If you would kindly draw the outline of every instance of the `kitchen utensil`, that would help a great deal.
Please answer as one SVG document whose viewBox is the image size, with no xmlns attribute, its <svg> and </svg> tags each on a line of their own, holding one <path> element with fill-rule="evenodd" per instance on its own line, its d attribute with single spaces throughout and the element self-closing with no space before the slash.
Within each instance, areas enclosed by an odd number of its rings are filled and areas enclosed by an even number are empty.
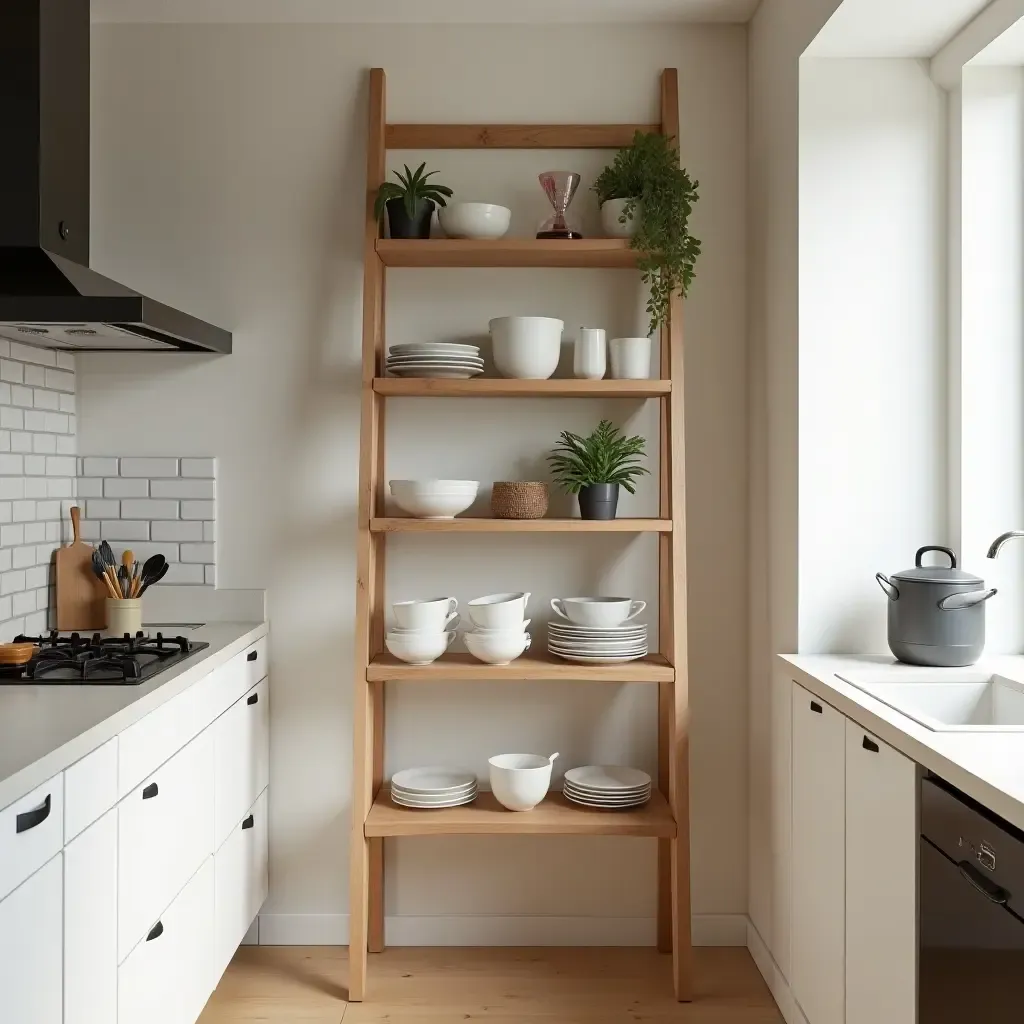
<svg viewBox="0 0 1024 1024">
<path fill-rule="evenodd" d="M 478 481 L 448 480 L 391 480 L 389 484 L 392 496 L 401 508 L 414 518 L 437 519 L 451 519 L 471 506 L 476 497 L 479 485 Z"/>
<path fill-rule="evenodd" d="M 541 482 L 517 481 L 497 481 L 492 485 L 491 510 L 493 518 L 512 519 L 539 519 L 546 515 L 549 505 L 549 484 Z"/>
<path fill-rule="evenodd" d="M 634 236 L 639 227 L 642 211 L 642 201 L 637 201 L 632 214 L 626 219 L 625 223 L 620 221 L 625 205 L 631 200 L 625 198 L 606 199 L 601 205 L 600 209 L 602 228 L 606 237 L 630 238 Z"/>
<path fill-rule="evenodd" d="M 494 362 L 499 373 L 505 378 L 530 379 L 549 379 L 557 368 L 561 352 L 561 338 L 565 321 L 541 316 L 506 316 L 490 319 L 489 324 Z"/>
<path fill-rule="evenodd" d="M 633 619 L 646 608 L 646 601 L 617 597 L 573 597 L 569 598 L 553 598 L 550 603 L 552 609 L 560 617 L 578 625 L 604 628 L 615 627 Z"/>
<path fill-rule="evenodd" d="M 574 349 L 573 373 L 576 378 L 589 379 L 602 379 L 606 371 L 606 335 L 603 329 L 580 327 Z"/>
<path fill-rule="evenodd" d="M 577 173 L 564 171 L 548 171 L 541 173 L 538 177 L 543 190 L 554 209 L 554 215 L 543 222 L 535 237 L 539 239 L 582 239 L 582 234 L 572 228 L 567 221 L 565 215 L 579 185 L 582 177 Z"/>
<path fill-rule="evenodd" d="M 121 598 L 108 598 L 106 602 L 106 611 L 107 623 L 105 631 L 107 636 L 115 637 L 127 635 L 133 636 L 142 630 L 142 601 L 138 599 Z"/>
<path fill-rule="evenodd" d="M 649 379 L 651 370 L 652 341 L 649 337 L 613 338 L 609 344 L 609 350 L 611 365 L 611 378 L 616 379 Z"/>
<path fill-rule="evenodd" d="M 76 506 L 70 510 L 73 538 L 71 543 L 57 549 L 55 556 L 56 596 L 56 627 L 63 631 L 86 631 L 102 629 L 105 623 L 104 599 L 107 593 L 105 585 L 97 580 L 93 570 L 93 547 L 80 539 L 80 509 Z"/>
<path fill-rule="evenodd" d="M 486 203 L 467 202 L 465 203 L 450 203 L 439 210 L 438 217 L 441 226 L 448 238 L 485 239 L 499 239 L 507 233 L 510 224 L 511 210 L 503 206 Z"/>
<path fill-rule="evenodd" d="M 167 574 L 169 567 L 168 563 L 164 559 L 161 565 L 153 573 L 147 577 L 145 573 L 145 565 L 143 571 L 142 583 L 138 591 L 138 597 L 140 597 L 153 585 L 157 583 Z M 158 557 L 162 558 L 162 556 L 153 556 Z"/>
<path fill-rule="evenodd" d="M 94 576 L 100 581 L 107 596 L 114 598 L 118 597 L 118 592 L 110 578 L 99 552 L 93 549 L 92 556 L 92 568 Z"/>
<path fill-rule="evenodd" d="M 453 596 L 431 599 L 396 602 L 392 607 L 398 627 L 403 630 L 431 632 L 442 632 L 454 626 L 454 621 L 457 617 L 458 601 Z"/>
<path fill-rule="evenodd" d="M 513 629 L 521 627 L 526 615 L 526 610 L 530 592 L 492 594 L 473 599 L 467 605 L 468 614 L 475 626 L 487 629 Z"/>
<path fill-rule="evenodd" d="M 532 638 L 528 632 L 516 630 L 508 630 L 483 633 L 469 632 L 463 634 L 463 639 L 469 652 L 479 661 L 493 665 L 508 665 L 530 648 Z"/>
<path fill-rule="evenodd" d="M 961 667 L 973 664 L 981 657 L 985 643 L 985 602 L 998 592 L 995 588 L 986 589 L 983 579 L 957 568 L 956 557 L 951 548 L 930 545 L 919 548 L 915 556 L 915 566 L 888 577 L 878 572 L 875 577 L 888 598 L 888 645 L 897 660 L 910 664 L 938 667 Z M 927 552 L 938 552 L 949 557 L 949 566 L 922 566 L 922 559 Z"/>
<path fill-rule="evenodd" d="M 421 632 L 409 633 L 389 632 L 385 638 L 385 645 L 390 653 L 399 660 L 414 665 L 427 665 L 437 660 L 448 648 L 456 635 L 454 629 L 446 632 L 428 633 Z"/>
<path fill-rule="evenodd" d="M 549 757 L 535 754 L 501 754 L 489 758 L 489 773 L 492 792 L 501 805 L 512 811 L 527 811 L 539 804 L 547 794 L 551 777 L 553 762 L 559 755 L 555 753 Z"/>
</svg>

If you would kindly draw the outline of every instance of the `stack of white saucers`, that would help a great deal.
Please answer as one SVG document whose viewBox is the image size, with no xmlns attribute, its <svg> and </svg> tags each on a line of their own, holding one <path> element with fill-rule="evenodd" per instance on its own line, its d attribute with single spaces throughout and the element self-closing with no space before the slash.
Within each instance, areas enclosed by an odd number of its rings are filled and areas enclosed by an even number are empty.
<svg viewBox="0 0 1024 1024">
<path fill-rule="evenodd" d="M 647 625 L 631 623 L 613 627 L 581 626 L 566 622 L 553 622 L 548 623 L 548 649 L 551 654 L 563 659 L 580 663 L 599 664 L 613 664 L 639 659 L 648 654 Z"/>
<path fill-rule="evenodd" d="M 468 770 L 438 766 L 428 766 L 408 769 L 396 772 L 391 781 L 391 796 L 394 803 L 404 807 L 420 809 L 435 809 L 455 807 L 471 803 L 476 799 L 478 788 L 477 776 Z"/>
<path fill-rule="evenodd" d="M 640 806 L 650 800 L 652 781 L 648 774 L 638 769 L 622 766 L 584 766 L 568 770 L 564 776 L 563 793 L 570 802 L 594 809 L 626 809 Z"/>
<path fill-rule="evenodd" d="M 478 346 L 459 343 L 409 343 L 390 346 L 386 368 L 394 375 L 401 377 L 427 377 L 457 379 L 467 379 L 481 374 L 485 368 Z"/>
</svg>

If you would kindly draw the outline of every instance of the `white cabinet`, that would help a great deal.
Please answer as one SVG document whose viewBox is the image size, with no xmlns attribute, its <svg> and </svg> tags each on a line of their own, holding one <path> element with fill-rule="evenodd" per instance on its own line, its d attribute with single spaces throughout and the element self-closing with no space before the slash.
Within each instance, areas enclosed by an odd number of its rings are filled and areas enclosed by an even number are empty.
<svg viewBox="0 0 1024 1024">
<path fill-rule="evenodd" d="M 112 809 L 71 842 L 64 850 L 64 1024 L 112 1024 L 117 1018 L 117 809 Z"/>
<path fill-rule="evenodd" d="M 0 902 L 0 1020 L 18 1024 L 62 1024 L 62 891 L 63 887 L 62 854 L 58 854 Z"/>
<path fill-rule="evenodd" d="M 0 811 L 0 900 L 12 891 L 59 852 L 63 845 L 63 775 L 62 772 L 19 800 Z"/>
<path fill-rule="evenodd" d="M 792 855 L 793 874 L 791 988 L 809 1024 L 844 1024 L 845 879 L 845 787 L 846 719 L 838 711 L 800 687 L 794 685 L 792 713 Z"/>
<path fill-rule="evenodd" d="M 846 1024 L 916 1024 L 917 957 L 918 772 L 914 763 L 849 720 L 846 722 Z"/>
</svg>

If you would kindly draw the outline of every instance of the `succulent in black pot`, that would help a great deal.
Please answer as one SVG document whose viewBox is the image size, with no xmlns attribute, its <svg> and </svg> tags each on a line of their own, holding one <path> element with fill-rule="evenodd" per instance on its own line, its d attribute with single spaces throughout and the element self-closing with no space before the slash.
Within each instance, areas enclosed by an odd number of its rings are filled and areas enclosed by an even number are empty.
<svg viewBox="0 0 1024 1024">
<path fill-rule="evenodd" d="M 451 188 L 428 181 L 438 171 L 425 172 L 425 161 L 413 172 L 406 164 L 403 171 L 393 171 L 398 182 L 386 181 L 379 187 L 374 206 L 374 215 L 380 222 L 387 211 L 390 238 L 414 238 L 425 239 L 430 237 L 431 222 L 435 205 L 444 207 L 453 193 Z"/>
</svg>

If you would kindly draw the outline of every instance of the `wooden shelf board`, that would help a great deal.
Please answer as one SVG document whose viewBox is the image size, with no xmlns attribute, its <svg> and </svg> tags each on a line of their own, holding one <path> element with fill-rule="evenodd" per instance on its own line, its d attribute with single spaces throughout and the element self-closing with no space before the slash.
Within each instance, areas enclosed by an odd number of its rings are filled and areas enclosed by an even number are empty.
<svg viewBox="0 0 1024 1024">
<path fill-rule="evenodd" d="M 388 517 L 371 519 L 371 532 L 378 533 L 616 533 L 671 533 L 672 519 L 641 518 L 606 520 L 584 520 L 572 518 L 512 519 L 485 518 L 423 519 L 403 517 Z"/>
<path fill-rule="evenodd" d="M 639 399 L 661 397 L 671 393 L 671 380 L 598 380 L 556 379 L 536 380 L 483 378 L 467 379 L 377 377 L 373 382 L 374 392 L 387 396 L 436 397 L 582 397 Z"/>
<path fill-rule="evenodd" d="M 659 134 L 662 126 L 646 124 L 545 124 L 541 125 L 509 124 L 455 124 L 395 123 L 386 125 L 385 144 L 387 149 L 529 149 L 560 148 L 618 149 L 630 146 L 636 131 Z"/>
<path fill-rule="evenodd" d="M 493 666 L 480 662 L 465 652 L 447 653 L 434 663 L 423 666 L 408 665 L 387 653 L 379 654 L 372 659 L 366 673 L 368 682 L 397 681 L 416 681 L 425 682 L 473 680 L 478 681 L 571 680 L 607 682 L 673 682 L 676 672 L 661 654 L 652 654 L 640 660 L 612 665 L 591 665 L 568 662 L 553 656 L 542 650 L 528 652 L 509 665 Z M 535 630 L 534 645 L 544 647 L 539 630 Z"/>
<path fill-rule="evenodd" d="M 677 830 L 665 797 L 657 790 L 653 791 L 650 801 L 642 808 L 622 811 L 601 811 L 582 808 L 572 804 L 560 793 L 552 792 L 539 806 L 528 812 L 511 812 L 500 806 L 491 792 L 481 792 L 473 804 L 456 808 L 433 810 L 408 809 L 395 805 L 384 787 L 374 802 L 363 826 L 367 837 L 490 834 L 545 835 L 609 835 L 672 838 Z"/>
<path fill-rule="evenodd" d="M 603 238 L 581 240 L 504 238 L 496 240 L 435 239 L 378 239 L 376 245 L 377 254 L 386 267 L 457 267 L 468 268 L 477 267 L 594 268 L 625 269 L 636 268 L 637 252 L 629 247 L 629 239 Z"/>
</svg>

